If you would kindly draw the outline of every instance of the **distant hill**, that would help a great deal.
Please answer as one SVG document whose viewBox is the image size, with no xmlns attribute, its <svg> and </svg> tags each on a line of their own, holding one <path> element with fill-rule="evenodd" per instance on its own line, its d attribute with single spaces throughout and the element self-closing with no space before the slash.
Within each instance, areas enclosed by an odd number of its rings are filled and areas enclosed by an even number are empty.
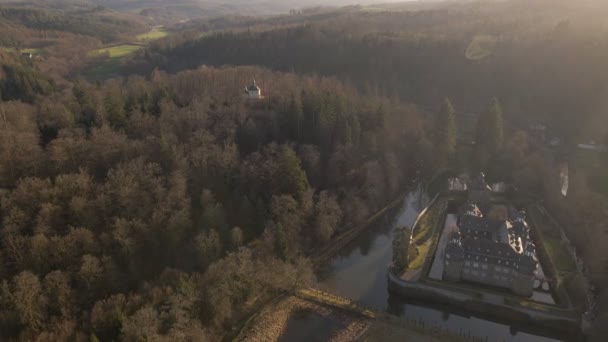
<svg viewBox="0 0 608 342">
<path fill-rule="evenodd" d="M 342 6 L 355 4 L 366 5 L 378 3 L 401 2 L 400 0 L 330 0 L 326 1 L 320 0 L 0 0 L 0 4 L 22 5 L 33 5 L 42 7 L 63 9 L 68 8 L 75 8 L 85 6 L 103 6 L 114 10 L 140 13 L 146 16 L 164 18 L 183 18 L 212 17 L 230 15 L 269 15 L 288 12 L 289 10 L 320 6 Z"/>
</svg>

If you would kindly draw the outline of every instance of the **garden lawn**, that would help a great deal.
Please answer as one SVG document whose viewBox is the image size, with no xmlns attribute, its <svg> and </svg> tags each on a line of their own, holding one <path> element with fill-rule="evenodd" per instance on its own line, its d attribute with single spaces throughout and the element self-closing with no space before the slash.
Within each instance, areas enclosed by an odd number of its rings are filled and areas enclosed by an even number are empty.
<svg viewBox="0 0 608 342">
<path fill-rule="evenodd" d="M 572 272 L 576 271 L 576 265 L 573 259 L 570 255 L 567 249 L 563 244 L 560 239 L 552 236 L 546 236 L 546 235 L 542 238 L 548 253 L 553 261 L 556 268 L 561 272 Z"/>
</svg>

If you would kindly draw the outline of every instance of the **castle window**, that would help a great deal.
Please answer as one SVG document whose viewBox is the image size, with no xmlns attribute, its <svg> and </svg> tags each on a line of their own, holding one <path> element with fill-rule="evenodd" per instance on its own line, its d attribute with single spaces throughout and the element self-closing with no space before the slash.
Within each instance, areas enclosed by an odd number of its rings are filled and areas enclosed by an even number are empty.
<svg viewBox="0 0 608 342">
<path fill-rule="evenodd" d="M 488 265 L 486 264 L 482 264 L 481 268 L 482 266 L 482 269 L 487 270 L 488 269 Z"/>
<path fill-rule="evenodd" d="M 473 267 L 478 268 L 479 267 L 479 263 L 475 262 L 473 265 Z"/>
<path fill-rule="evenodd" d="M 465 266 L 470 266 L 471 265 L 469 261 L 466 261 L 465 264 Z"/>
<path fill-rule="evenodd" d="M 497 272 L 501 272 L 502 270 L 502 268 L 498 266 L 496 267 L 495 268 L 496 273 Z"/>
</svg>

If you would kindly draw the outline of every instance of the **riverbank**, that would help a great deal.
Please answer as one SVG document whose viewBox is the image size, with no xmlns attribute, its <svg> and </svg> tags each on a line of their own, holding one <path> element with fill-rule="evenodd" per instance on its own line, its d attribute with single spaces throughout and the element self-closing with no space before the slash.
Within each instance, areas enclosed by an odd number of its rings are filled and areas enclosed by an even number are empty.
<svg viewBox="0 0 608 342">
<path fill-rule="evenodd" d="M 317 257 L 313 259 L 313 264 L 315 268 L 320 267 L 340 251 L 345 246 L 350 243 L 360 235 L 364 231 L 370 227 L 374 222 L 376 220 L 384 215 L 389 211 L 396 208 L 398 205 L 402 204 L 406 194 L 402 194 L 395 199 L 391 201 L 384 207 L 367 219 L 366 223 L 348 230 L 333 239 L 327 247 L 321 250 Z"/>
<path fill-rule="evenodd" d="M 358 237 L 364 232 L 377 220 L 391 210 L 394 209 L 404 201 L 405 194 L 391 201 L 384 207 L 368 218 L 365 224 L 349 229 L 333 239 L 329 246 L 321 250 L 316 258 L 312 258 L 313 266 L 317 269 L 334 256 L 346 245 Z M 269 307 L 273 306 L 285 297 L 277 295 L 261 301 L 256 305 L 257 309 L 252 311 L 248 318 L 244 319 L 241 323 L 236 326 L 235 333 L 239 335 L 228 336 L 223 340 L 239 340 L 242 333 L 250 329 L 250 325 Z M 312 250 L 309 254 L 313 254 Z"/>
<path fill-rule="evenodd" d="M 396 342 L 407 341 L 426 342 L 469 341 L 478 342 L 482 339 L 458 335 L 436 328 L 424 327 L 423 323 L 405 320 L 385 313 L 372 311 L 351 300 L 315 289 L 304 289 L 291 296 L 284 296 L 263 308 L 258 314 L 251 319 L 234 341 L 287 341 L 291 342 L 326 341 L 340 342 L 353 341 L 381 341 Z"/>
<path fill-rule="evenodd" d="M 569 336 L 578 336 L 580 332 L 580 321 L 579 316 L 569 310 L 553 308 L 549 308 L 540 304 L 536 305 L 528 301 L 514 301 L 504 300 L 499 296 L 487 295 L 477 292 L 469 291 L 459 288 L 447 286 L 438 282 L 423 281 L 415 282 L 409 282 L 402 279 L 389 272 L 388 276 L 389 291 L 400 296 L 422 300 L 444 305 L 456 306 L 467 311 L 476 312 L 486 317 L 502 321 L 507 321 L 511 324 L 532 324 L 548 329 L 558 334 L 563 333 Z"/>
</svg>

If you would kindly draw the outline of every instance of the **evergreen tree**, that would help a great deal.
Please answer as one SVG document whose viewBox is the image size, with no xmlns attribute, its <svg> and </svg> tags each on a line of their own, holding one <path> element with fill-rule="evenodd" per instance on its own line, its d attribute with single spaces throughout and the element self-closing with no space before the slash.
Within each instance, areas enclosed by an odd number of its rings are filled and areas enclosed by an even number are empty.
<svg viewBox="0 0 608 342">
<path fill-rule="evenodd" d="M 295 95 L 292 94 L 287 112 L 288 124 L 287 126 L 289 134 L 290 139 L 294 139 L 298 142 L 301 138 L 302 126 L 302 115 L 303 117 L 302 109 L 302 105 L 296 100 Z"/>
<path fill-rule="evenodd" d="M 496 153 L 502 148 L 504 140 L 503 121 L 503 115 L 501 106 L 497 98 L 493 98 L 491 101 L 487 111 L 483 112 L 480 117 L 477 125 L 476 140 L 476 146 L 486 148 L 491 153 Z"/>
<path fill-rule="evenodd" d="M 277 257 L 282 260 L 287 260 L 288 252 L 288 247 L 289 249 L 287 237 L 284 229 L 281 224 L 277 224 L 275 228 L 274 235 L 274 251 Z"/>
<path fill-rule="evenodd" d="M 410 239 L 410 230 L 406 227 L 402 227 L 397 229 L 394 233 L 393 240 L 393 264 L 395 268 L 399 273 L 403 271 L 407 268 L 408 264 L 408 259 Z"/>
<path fill-rule="evenodd" d="M 436 146 L 448 155 L 441 156 L 449 158 L 453 156 L 456 150 L 457 136 L 457 132 L 453 106 L 447 97 L 443 102 L 440 110 L 437 114 L 435 122 L 435 128 L 434 130 Z"/>
<path fill-rule="evenodd" d="M 474 163 L 477 169 L 484 169 L 487 165 L 488 160 L 502 149 L 504 140 L 503 121 L 503 116 L 501 106 L 497 98 L 493 98 L 491 101 L 487 111 L 483 112 L 478 120 L 476 134 L 476 150 Z"/>
<path fill-rule="evenodd" d="M 300 160 L 291 147 L 285 146 L 282 151 L 277 163 L 276 182 L 276 187 L 277 194 L 288 194 L 301 201 L 308 185 L 306 175 L 303 169 L 302 169 Z"/>
<path fill-rule="evenodd" d="M 126 128 L 127 124 L 127 115 L 124 107 L 125 107 L 123 100 L 120 94 L 107 93 L 104 99 L 104 106 L 106 113 L 106 118 L 111 126 L 116 130 L 121 130 Z"/>
</svg>

